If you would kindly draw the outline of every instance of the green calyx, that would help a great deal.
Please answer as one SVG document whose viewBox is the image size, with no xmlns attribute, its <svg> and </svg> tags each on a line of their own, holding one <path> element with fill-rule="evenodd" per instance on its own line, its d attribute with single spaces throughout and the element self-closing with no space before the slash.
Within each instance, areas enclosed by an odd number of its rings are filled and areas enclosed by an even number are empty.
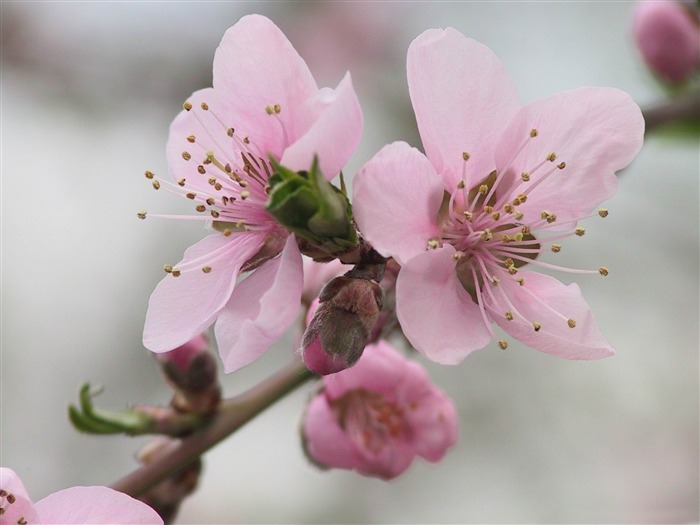
<svg viewBox="0 0 700 525">
<path fill-rule="evenodd" d="M 345 194 L 328 182 L 320 171 L 316 156 L 309 171 L 295 172 L 270 159 L 275 171 L 269 179 L 271 189 L 266 207 L 267 212 L 289 231 L 331 254 L 344 252 L 356 246 L 359 242 L 352 218 L 351 206 Z"/>
</svg>

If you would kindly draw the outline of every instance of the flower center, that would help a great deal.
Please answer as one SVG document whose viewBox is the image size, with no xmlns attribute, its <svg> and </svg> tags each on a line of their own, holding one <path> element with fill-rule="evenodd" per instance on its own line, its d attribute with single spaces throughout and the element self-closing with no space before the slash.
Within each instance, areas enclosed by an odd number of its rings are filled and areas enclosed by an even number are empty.
<svg viewBox="0 0 700 525">
<path fill-rule="evenodd" d="M 10 493 L 3 489 L 0 489 L 0 523 L 5 523 L 3 517 L 6 513 L 10 514 L 10 506 L 16 502 L 16 497 L 14 494 Z M 13 516 L 14 523 L 21 525 L 27 525 L 27 521 L 24 517 L 18 516 Z M 9 516 L 5 516 L 6 519 Z"/>
<path fill-rule="evenodd" d="M 520 268 L 526 264 L 573 273 L 597 273 L 607 275 L 607 269 L 585 270 L 567 268 L 539 261 L 538 256 L 545 251 L 546 244 L 554 254 L 562 250 L 557 241 L 568 237 L 585 235 L 583 226 L 562 232 L 555 213 L 546 209 L 537 214 L 530 211 L 525 213 L 519 209 L 527 200 L 529 195 L 543 182 L 566 168 L 566 162 L 557 162 L 557 154 L 552 152 L 530 169 L 516 175 L 512 167 L 519 155 L 539 134 L 536 129 L 532 129 L 507 166 L 499 172 L 494 170 L 478 184 L 469 189 L 467 185 L 466 166 L 470 156 L 466 151 L 462 155 L 463 163 L 462 179 L 450 195 L 447 191 L 437 220 L 442 230 L 440 237 L 429 240 L 428 248 L 435 249 L 447 243 L 455 247 L 456 273 L 461 284 L 479 306 L 487 327 L 491 330 L 484 299 L 489 298 L 489 304 L 504 303 L 509 306 L 506 312 L 488 311 L 492 315 L 503 315 L 509 320 L 519 317 L 531 324 L 536 332 L 542 328 L 537 320 L 525 319 L 514 306 L 499 283 L 503 279 L 515 279 L 520 286 L 526 286 L 525 279 L 517 275 Z M 534 237 L 534 231 L 540 232 L 557 227 L 555 235 Z M 563 322 L 573 329 L 577 322 L 562 315 Z M 607 210 L 602 209 L 597 212 L 600 217 L 608 216 Z M 508 345 L 504 340 L 498 343 L 503 349 Z"/>
<path fill-rule="evenodd" d="M 390 440 L 403 438 L 409 434 L 409 428 L 405 419 L 403 410 L 387 400 L 379 394 L 362 389 L 357 389 L 349 392 L 331 403 L 340 425 L 357 444 L 367 451 L 377 455 L 388 445 Z"/>
</svg>

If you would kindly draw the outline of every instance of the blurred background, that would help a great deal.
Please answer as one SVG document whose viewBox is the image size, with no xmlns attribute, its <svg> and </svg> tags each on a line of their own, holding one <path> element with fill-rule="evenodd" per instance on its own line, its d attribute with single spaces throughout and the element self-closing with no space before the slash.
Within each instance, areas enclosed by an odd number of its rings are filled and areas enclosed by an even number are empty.
<svg viewBox="0 0 700 525">
<path fill-rule="evenodd" d="M 494 49 L 519 88 L 523 104 L 578 85 L 611 86 L 626 90 L 642 106 L 664 99 L 663 91 L 643 65 L 631 39 L 632 2 L 321 2 L 47 3 L 2 2 L 2 398 L 0 463 L 17 471 L 35 500 L 68 485 L 109 484 L 136 467 L 133 455 L 148 439 L 78 435 L 67 422 L 66 409 L 85 380 L 107 386 L 97 403 L 117 410 L 138 403 L 168 403 L 169 394 L 140 338 L 149 294 L 163 275 L 162 264 L 178 261 L 185 248 L 203 236 L 201 225 L 180 221 L 137 220 L 137 210 L 165 213 L 190 211 L 185 201 L 151 189 L 143 170 L 166 174 L 165 146 L 169 124 L 191 91 L 211 85 L 211 60 L 223 32 L 245 14 L 256 12 L 272 17 L 306 60 L 320 85 L 334 86 L 349 69 L 365 113 L 363 142 L 344 172 L 351 175 L 384 144 L 400 138 L 420 147 L 405 81 L 405 55 L 410 41 L 427 28 L 452 26 Z M 388 483 L 341 471 L 321 472 L 306 462 L 298 441 L 299 418 L 313 387 L 306 384 L 208 454 L 199 489 L 183 506 L 178 523 L 690 523 L 698 521 L 698 141 L 653 134 L 634 163 L 622 173 L 619 193 L 607 203 L 611 217 L 586 222 L 587 236 L 567 244 L 559 256 L 565 266 L 611 268 L 609 278 L 582 277 L 578 280 L 603 332 L 617 350 L 615 358 L 594 362 L 569 362 L 538 353 L 513 341 L 505 353 L 493 344 L 453 368 L 427 364 L 433 379 L 455 399 L 461 415 L 461 440 L 438 466 L 417 461 L 405 476 Z M 291 336 L 247 369 L 222 379 L 228 396 L 242 391 L 291 359 Z"/>
</svg>

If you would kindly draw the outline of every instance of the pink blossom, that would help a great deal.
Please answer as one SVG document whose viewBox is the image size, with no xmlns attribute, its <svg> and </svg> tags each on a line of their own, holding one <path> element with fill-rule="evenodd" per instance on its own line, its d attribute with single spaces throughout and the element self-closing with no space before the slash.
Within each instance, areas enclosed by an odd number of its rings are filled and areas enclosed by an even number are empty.
<svg viewBox="0 0 700 525">
<path fill-rule="evenodd" d="M 665 0 L 639 2 L 634 12 L 633 31 L 636 43 L 646 62 L 651 69 L 666 80 L 676 83 L 683 81 L 700 66 L 700 27 L 697 20 L 693 20 L 694 14 L 680 2 Z"/>
<path fill-rule="evenodd" d="M 266 212 L 267 181 L 272 172 L 270 155 L 291 170 L 308 170 L 317 155 L 322 173 L 330 179 L 336 175 L 359 143 L 363 117 L 348 73 L 335 90 L 318 87 L 308 68 L 281 31 L 268 19 L 258 15 L 246 16 L 226 32 L 214 56 L 213 87 L 194 92 L 171 126 L 167 152 L 172 183 L 146 172 L 156 188 L 164 188 L 191 199 L 199 215 L 176 217 L 211 222 L 215 232 L 189 248 L 179 264 L 165 267 L 167 274 L 151 296 L 144 334 L 144 346 L 155 352 L 166 352 L 189 341 L 216 321 L 216 338 L 226 372 L 232 372 L 256 360 L 296 319 L 302 291 L 302 261 L 295 239 Z M 240 273 L 254 271 L 237 285 Z"/>
<path fill-rule="evenodd" d="M 55 492 L 33 504 L 22 482 L 15 472 L 8 468 L 0 468 L 0 524 L 139 524 L 163 524 L 163 521 L 157 513 L 147 505 L 125 494 L 103 486 L 73 487 Z"/>
<path fill-rule="evenodd" d="M 407 62 L 409 90 L 426 155 L 400 141 L 386 146 L 360 170 L 354 181 L 354 214 L 362 233 L 383 256 L 392 256 L 402 265 L 396 288 L 397 316 L 408 340 L 431 360 L 455 365 L 471 352 L 483 347 L 494 337 L 492 321 L 518 340 L 540 351 L 570 359 L 596 359 L 615 353 L 599 331 L 576 283 L 567 286 L 552 277 L 524 270 L 522 266 L 607 275 L 607 270 L 567 269 L 539 260 L 547 251 L 559 252 L 561 240 L 585 233 L 576 221 L 606 212 L 593 210 L 617 189 L 616 171 L 626 166 L 642 147 L 644 124 L 639 108 L 628 95 L 616 89 L 587 87 L 560 93 L 521 107 L 514 85 L 495 55 L 487 48 L 450 28 L 426 31 L 410 45 Z"/>
<path fill-rule="evenodd" d="M 458 438 L 457 414 L 453 403 L 447 395 L 433 385 L 424 369 L 417 363 L 406 359 L 384 341 L 366 347 L 363 357 L 354 367 L 323 378 L 323 389 L 309 404 L 304 418 L 303 429 L 306 450 L 311 459 L 325 467 L 351 469 L 363 474 L 388 479 L 396 477 L 405 471 L 417 455 L 431 462 L 438 462 Z"/>
</svg>

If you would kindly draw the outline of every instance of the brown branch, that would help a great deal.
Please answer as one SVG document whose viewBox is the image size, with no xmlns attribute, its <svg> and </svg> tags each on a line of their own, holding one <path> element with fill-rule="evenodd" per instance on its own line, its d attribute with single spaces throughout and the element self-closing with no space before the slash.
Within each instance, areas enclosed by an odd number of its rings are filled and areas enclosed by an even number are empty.
<svg viewBox="0 0 700 525">
<path fill-rule="evenodd" d="M 643 108 L 642 112 L 646 123 L 646 134 L 654 130 L 667 124 L 681 120 L 693 119 L 697 120 L 700 119 L 700 90 L 694 90 L 686 94 L 655 105 Z"/>
<path fill-rule="evenodd" d="M 130 495 L 136 496 L 198 458 L 205 452 L 237 430 L 264 410 L 314 376 L 302 363 L 295 361 L 244 393 L 222 403 L 217 414 L 212 420 L 211 424 L 182 440 L 179 446 L 166 455 L 137 469 L 111 485 L 113 489 Z"/>
</svg>

